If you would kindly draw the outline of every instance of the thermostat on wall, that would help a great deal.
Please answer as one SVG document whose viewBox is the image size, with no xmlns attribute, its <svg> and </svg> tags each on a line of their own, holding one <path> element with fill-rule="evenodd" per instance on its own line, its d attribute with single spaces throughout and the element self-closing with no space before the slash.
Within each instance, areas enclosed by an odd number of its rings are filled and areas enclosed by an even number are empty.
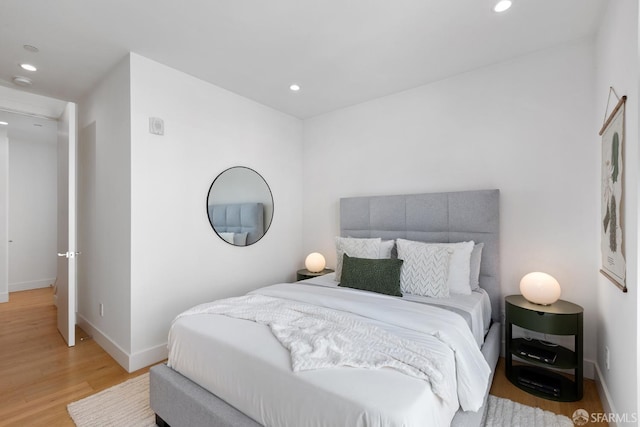
<svg viewBox="0 0 640 427">
<path fill-rule="evenodd" d="M 164 123 L 162 119 L 154 117 L 150 117 L 149 120 L 149 132 L 152 134 L 160 135 L 164 135 Z"/>
</svg>

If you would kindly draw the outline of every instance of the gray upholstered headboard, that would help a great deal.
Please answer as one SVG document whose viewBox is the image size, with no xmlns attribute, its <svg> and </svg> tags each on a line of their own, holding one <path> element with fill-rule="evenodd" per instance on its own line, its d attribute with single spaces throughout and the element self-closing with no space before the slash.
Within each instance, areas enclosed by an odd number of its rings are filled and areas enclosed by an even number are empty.
<svg viewBox="0 0 640 427">
<path fill-rule="evenodd" d="M 383 239 L 392 239 L 401 238 L 418 241 L 431 242 L 455 242 L 472 240 L 477 243 L 484 242 L 481 264 L 480 286 L 487 291 L 491 299 L 493 320 L 499 322 L 500 318 L 501 292 L 499 258 L 499 190 L 472 191 L 385 196 L 342 198 L 340 202 L 340 231 L 342 236 L 357 237 L 379 237 Z"/>
<path fill-rule="evenodd" d="M 209 217 L 212 225 L 217 233 L 227 232 L 240 233 L 247 232 L 246 246 L 252 244 L 259 240 L 264 234 L 264 207 L 262 203 L 238 203 L 236 204 L 226 204 L 208 205 Z"/>
</svg>

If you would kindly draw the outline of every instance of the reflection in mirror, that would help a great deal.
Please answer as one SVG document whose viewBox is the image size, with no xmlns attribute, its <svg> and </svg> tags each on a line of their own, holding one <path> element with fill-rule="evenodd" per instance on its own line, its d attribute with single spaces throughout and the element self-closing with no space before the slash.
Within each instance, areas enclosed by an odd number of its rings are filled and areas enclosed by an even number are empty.
<svg viewBox="0 0 640 427">
<path fill-rule="evenodd" d="M 262 176 L 255 171 L 247 167 L 237 166 L 228 169 L 219 174 L 213 182 L 210 187 L 207 199 L 207 210 L 209 221 L 217 235 L 227 243 L 237 246 L 246 246 L 254 243 L 261 239 L 268 229 L 271 223 L 273 215 L 273 200 L 271 190 Z"/>
</svg>

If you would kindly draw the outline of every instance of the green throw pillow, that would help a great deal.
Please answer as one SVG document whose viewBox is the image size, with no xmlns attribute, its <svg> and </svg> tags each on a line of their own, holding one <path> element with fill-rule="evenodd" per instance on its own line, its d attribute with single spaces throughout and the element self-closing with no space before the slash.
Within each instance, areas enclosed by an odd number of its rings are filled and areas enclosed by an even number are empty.
<svg viewBox="0 0 640 427">
<path fill-rule="evenodd" d="M 352 288 L 385 294 L 395 296 L 402 296 L 400 288 L 400 277 L 403 260 L 397 259 L 372 259 L 349 257 L 346 253 L 343 257 L 341 281 L 339 286 Z"/>
</svg>

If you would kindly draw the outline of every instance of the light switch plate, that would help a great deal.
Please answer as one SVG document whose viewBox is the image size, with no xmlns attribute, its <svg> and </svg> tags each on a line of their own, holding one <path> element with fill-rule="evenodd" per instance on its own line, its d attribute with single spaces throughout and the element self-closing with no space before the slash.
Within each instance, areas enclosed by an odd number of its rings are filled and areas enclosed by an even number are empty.
<svg viewBox="0 0 640 427">
<path fill-rule="evenodd" d="M 162 119 L 154 117 L 150 117 L 149 120 L 149 131 L 151 134 L 160 135 L 164 135 L 164 123 Z"/>
</svg>

